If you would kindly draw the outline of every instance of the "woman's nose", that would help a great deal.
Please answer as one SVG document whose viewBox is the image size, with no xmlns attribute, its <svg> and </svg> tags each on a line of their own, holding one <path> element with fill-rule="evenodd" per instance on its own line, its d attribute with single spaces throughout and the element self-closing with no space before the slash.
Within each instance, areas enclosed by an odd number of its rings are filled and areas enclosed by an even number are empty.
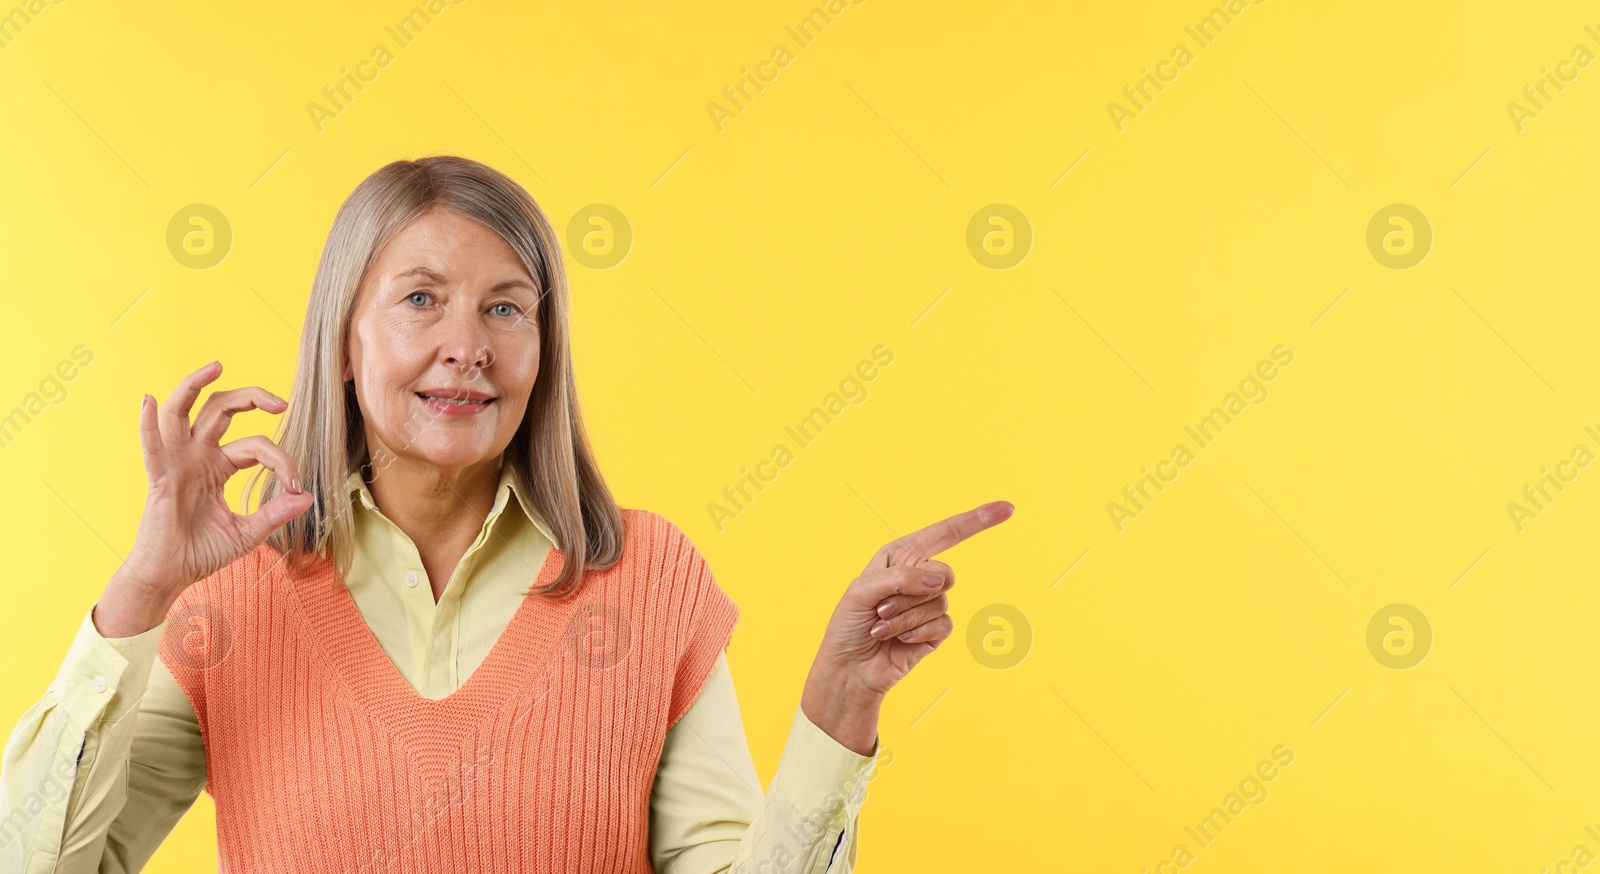
<svg viewBox="0 0 1600 874">
<path fill-rule="evenodd" d="M 487 331 L 473 311 L 457 309 L 436 325 L 438 337 L 440 359 L 447 364 L 463 368 L 485 367 L 491 358 Z"/>
</svg>

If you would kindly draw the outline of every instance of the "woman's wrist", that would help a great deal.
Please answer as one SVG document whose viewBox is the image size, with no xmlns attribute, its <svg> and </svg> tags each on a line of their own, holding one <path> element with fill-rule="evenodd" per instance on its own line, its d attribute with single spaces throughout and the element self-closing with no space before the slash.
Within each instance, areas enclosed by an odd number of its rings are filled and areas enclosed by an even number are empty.
<svg viewBox="0 0 1600 874">
<path fill-rule="evenodd" d="M 92 621 L 101 636 L 110 639 L 131 637 L 149 630 L 162 623 L 178 595 L 168 587 L 154 586 L 140 579 L 124 565 L 115 573 L 92 612 Z"/>
<path fill-rule="evenodd" d="M 884 694 L 855 683 L 847 672 L 831 671 L 815 664 L 808 675 L 802 697 L 801 707 L 807 719 L 843 746 L 860 756 L 873 756 L 877 745 L 877 728 Z"/>
</svg>

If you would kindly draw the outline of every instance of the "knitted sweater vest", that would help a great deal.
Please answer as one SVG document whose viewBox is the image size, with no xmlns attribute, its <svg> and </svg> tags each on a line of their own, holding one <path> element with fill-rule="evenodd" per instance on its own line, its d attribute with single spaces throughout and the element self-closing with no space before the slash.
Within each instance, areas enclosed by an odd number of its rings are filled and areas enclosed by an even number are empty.
<svg viewBox="0 0 1600 874">
<path fill-rule="evenodd" d="M 739 613 L 683 532 L 658 514 L 625 508 L 626 544 L 619 564 L 586 574 L 576 592 L 562 599 L 528 594 L 483 662 L 457 691 L 438 701 L 418 696 L 385 655 L 328 558 L 296 577 L 285 573 L 278 552 L 266 544 L 188 589 L 169 614 L 159 653 L 195 707 L 205 747 L 209 793 L 215 802 L 221 872 L 652 872 L 648 835 L 650 794 L 667 730 L 688 710 L 730 637 Z M 553 548 L 530 585 L 549 584 L 560 570 L 561 551 Z"/>
</svg>

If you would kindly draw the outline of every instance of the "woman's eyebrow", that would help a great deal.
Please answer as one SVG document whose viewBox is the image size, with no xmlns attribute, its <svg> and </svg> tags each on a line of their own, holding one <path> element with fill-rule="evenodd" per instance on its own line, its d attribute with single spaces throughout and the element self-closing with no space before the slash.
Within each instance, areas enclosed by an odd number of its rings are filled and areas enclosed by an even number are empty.
<svg viewBox="0 0 1600 874">
<path fill-rule="evenodd" d="M 436 272 L 425 266 L 418 265 L 402 272 L 396 274 L 393 278 L 397 280 L 419 275 L 424 276 L 432 281 L 442 283 L 446 281 L 444 277 Z"/>
<path fill-rule="evenodd" d="M 413 276 L 423 276 L 436 283 L 446 283 L 445 277 L 425 266 L 417 265 L 392 277 L 396 280 L 404 279 Z M 539 294 L 537 288 L 527 280 L 521 279 L 508 279 L 495 284 L 488 292 L 492 294 L 513 288 L 522 288 L 534 294 Z"/>
<path fill-rule="evenodd" d="M 490 295 L 496 293 L 512 288 L 521 288 L 537 295 L 538 292 L 534 285 L 526 280 L 520 279 L 508 279 L 500 282 L 493 286 L 489 291 Z"/>
</svg>

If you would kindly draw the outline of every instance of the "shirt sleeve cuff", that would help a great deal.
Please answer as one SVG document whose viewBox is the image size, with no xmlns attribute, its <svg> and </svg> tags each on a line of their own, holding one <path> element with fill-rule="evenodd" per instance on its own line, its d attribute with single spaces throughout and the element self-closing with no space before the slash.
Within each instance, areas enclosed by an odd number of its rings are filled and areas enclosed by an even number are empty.
<svg viewBox="0 0 1600 874">
<path fill-rule="evenodd" d="M 801 708 L 797 706 L 790 733 L 772 784 L 804 816 L 843 825 L 859 808 L 880 748 L 871 756 L 862 756 L 845 747 L 808 719 Z"/>
<path fill-rule="evenodd" d="M 165 623 L 134 636 L 122 638 L 104 638 L 93 624 L 93 606 L 85 615 L 67 655 L 51 687 L 62 707 L 78 726 L 85 729 L 102 719 L 114 721 L 129 711 L 137 702 L 147 687 Z"/>
</svg>

